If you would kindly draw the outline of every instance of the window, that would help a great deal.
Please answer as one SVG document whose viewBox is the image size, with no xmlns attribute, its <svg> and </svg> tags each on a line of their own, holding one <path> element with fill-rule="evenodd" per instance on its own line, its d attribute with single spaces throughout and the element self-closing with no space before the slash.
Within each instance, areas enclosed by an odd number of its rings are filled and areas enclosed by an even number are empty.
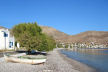
<svg viewBox="0 0 108 72">
<path fill-rule="evenodd" d="M 13 42 L 9 42 L 9 47 L 10 49 L 13 45 Z"/>
<path fill-rule="evenodd" d="M 4 37 L 8 37 L 8 33 L 7 35 L 4 31 Z"/>
</svg>

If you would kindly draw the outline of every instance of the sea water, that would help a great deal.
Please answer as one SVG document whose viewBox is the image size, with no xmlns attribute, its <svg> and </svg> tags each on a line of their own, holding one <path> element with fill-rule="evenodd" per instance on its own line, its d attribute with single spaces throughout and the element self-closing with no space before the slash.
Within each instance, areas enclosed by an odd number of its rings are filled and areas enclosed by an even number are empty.
<svg viewBox="0 0 108 72">
<path fill-rule="evenodd" d="M 98 70 L 98 72 L 108 72 L 108 48 L 102 49 L 89 49 L 81 48 L 83 49 L 79 49 L 67 50 L 61 50 L 61 53 L 65 54 L 67 57 L 71 58 L 83 63 L 88 65 Z"/>
</svg>

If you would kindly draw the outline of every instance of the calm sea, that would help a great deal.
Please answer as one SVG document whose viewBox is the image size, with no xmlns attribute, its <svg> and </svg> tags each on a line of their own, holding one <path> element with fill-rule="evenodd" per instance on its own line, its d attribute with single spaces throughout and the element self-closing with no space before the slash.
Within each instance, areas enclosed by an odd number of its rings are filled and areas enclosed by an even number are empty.
<svg viewBox="0 0 108 72">
<path fill-rule="evenodd" d="M 108 72 L 108 48 L 106 49 L 80 49 L 66 50 L 61 50 L 61 53 L 65 54 L 67 57 L 74 59 L 88 65 L 96 69 L 100 72 Z"/>
</svg>

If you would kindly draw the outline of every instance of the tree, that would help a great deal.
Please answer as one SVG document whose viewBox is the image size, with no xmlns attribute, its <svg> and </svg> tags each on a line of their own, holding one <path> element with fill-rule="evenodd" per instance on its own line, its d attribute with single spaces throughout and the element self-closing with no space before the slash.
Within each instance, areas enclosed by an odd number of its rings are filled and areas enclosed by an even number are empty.
<svg viewBox="0 0 108 72">
<path fill-rule="evenodd" d="M 48 36 L 49 35 L 43 34 L 41 37 L 41 39 L 42 43 L 40 45 L 38 49 L 40 52 L 41 50 L 48 51 L 53 50 L 53 48 L 56 48 L 56 44 L 54 39 L 53 38 Z"/>
<path fill-rule="evenodd" d="M 63 48 L 63 45 L 60 43 L 57 44 L 58 48 Z"/>
<path fill-rule="evenodd" d="M 32 50 L 33 49 L 41 51 L 49 51 L 53 49 L 55 47 L 55 43 L 54 39 L 50 37 L 45 34 L 42 33 L 42 29 L 38 26 L 36 22 L 34 23 L 22 23 L 17 25 L 13 27 L 12 31 L 16 39 L 16 41 L 18 41 L 19 42 L 21 47 L 24 47 L 28 50 Z"/>
<path fill-rule="evenodd" d="M 65 48 L 68 48 L 69 45 L 67 44 L 66 43 Z"/>
</svg>

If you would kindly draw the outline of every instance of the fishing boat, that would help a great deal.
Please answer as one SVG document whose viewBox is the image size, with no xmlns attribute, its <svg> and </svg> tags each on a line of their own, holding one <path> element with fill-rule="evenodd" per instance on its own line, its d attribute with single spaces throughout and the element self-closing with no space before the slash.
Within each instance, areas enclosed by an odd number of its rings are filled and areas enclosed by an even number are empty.
<svg viewBox="0 0 108 72">
<path fill-rule="evenodd" d="M 28 55 L 30 56 L 24 55 L 26 56 L 16 56 L 8 55 L 4 54 L 4 57 L 7 62 L 12 62 L 21 63 L 34 64 L 41 64 L 46 62 L 46 57 L 41 55 L 40 57 L 40 55 L 36 56 Z"/>
</svg>

